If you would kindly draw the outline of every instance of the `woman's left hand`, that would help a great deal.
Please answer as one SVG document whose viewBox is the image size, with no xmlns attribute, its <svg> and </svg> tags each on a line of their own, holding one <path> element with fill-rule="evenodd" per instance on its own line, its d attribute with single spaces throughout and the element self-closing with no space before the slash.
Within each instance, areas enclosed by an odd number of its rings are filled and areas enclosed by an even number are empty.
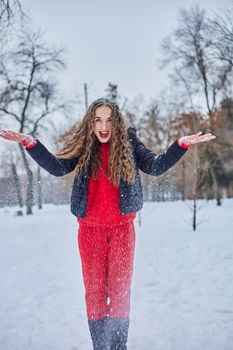
<svg viewBox="0 0 233 350">
<path fill-rule="evenodd" d="M 216 136 L 211 133 L 209 133 L 202 135 L 202 133 L 201 131 L 197 133 L 196 134 L 182 137 L 180 140 L 185 143 L 190 145 L 195 144 L 202 142 L 206 142 L 216 138 Z"/>
</svg>

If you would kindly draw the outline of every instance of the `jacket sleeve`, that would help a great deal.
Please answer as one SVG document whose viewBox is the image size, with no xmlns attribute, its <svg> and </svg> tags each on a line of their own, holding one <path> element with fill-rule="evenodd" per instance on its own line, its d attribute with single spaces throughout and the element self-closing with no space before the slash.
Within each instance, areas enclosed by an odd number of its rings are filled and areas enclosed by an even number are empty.
<svg viewBox="0 0 233 350">
<path fill-rule="evenodd" d="M 76 165 L 78 161 L 78 157 L 71 159 L 64 159 L 56 158 L 53 154 L 49 152 L 45 146 L 44 146 L 38 139 L 36 144 L 33 148 L 29 149 L 26 149 L 27 153 L 35 160 L 38 165 L 51 174 L 58 177 L 61 176 L 65 175 L 69 173 L 74 170 Z"/>
<path fill-rule="evenodd" d="M 169 147 L 167 151 L 160 155 L 157 155 L 147 148 L 142 142 L 136 135 L 136 129 L 132 127 L 131 138 L 133 142 L 135 154 L 136 164 L 140 170 L 141 170 L 145 173 L 156 176 L 161 175 L 178 162 L 179 159 L 185 154 L 187 150 L 182 148 L 175 142 Z"/>
</svg>

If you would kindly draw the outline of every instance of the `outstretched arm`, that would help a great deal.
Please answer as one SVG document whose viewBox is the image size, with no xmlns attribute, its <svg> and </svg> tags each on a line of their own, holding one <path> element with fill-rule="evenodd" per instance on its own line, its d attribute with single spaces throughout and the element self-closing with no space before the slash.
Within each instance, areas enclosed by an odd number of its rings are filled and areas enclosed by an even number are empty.
<svg viewBox="0 0 233 350">
<path fill-rule="evenodd" d="M 202 132 L 192 135 L 183 137 L 175 142 L 169 147 L 167 151 L 160 155 L 157 155 L 145 146 L 141 141 L 136 135 L 136 132 L 131 129 L 131 138 L 134 144 L 136 164 L 142 171 L 148 174 L 156 176 L 161 175 L 178 162 L 178 161 L 186 152 L 189 147 L 193 144 L 201 142 L 206 142 L 216 137 L 209 133 L 201 136 Z"/>
<path fill-rule="evenodd" d="M 28 153 L 37 163 L 41 167 L 51 174 L 55 176 L 62 176 L 67 174 L 74 170 L 76 165 L 78 161 L 78 158 L 70 159 L 61 159 L 57 158 L 51 153 L 47 149 L 39 140 L 25 134 L 13 132 L 6 130 L 0 130 L 0 137 L 8 140 L 15 141 L 23 145 L 26 149 Z"/>
</svg>

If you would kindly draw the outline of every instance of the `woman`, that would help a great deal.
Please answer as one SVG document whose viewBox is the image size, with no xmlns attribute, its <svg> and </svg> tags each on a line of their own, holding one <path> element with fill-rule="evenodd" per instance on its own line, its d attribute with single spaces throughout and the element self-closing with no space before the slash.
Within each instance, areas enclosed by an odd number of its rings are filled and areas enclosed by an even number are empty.
<svg viewBox="0 0 233 350">
<path fill-rule="evenodd" d="M 136 135 L 136 129 L 131 127 L 127 128 L 125 122 L 117 104 L 106 98 L 100 98 L 90 105 L 79 127 L 73 136 L 60 151 L 54 155 L 50 153 L 40 141 L 28 135 L 2 130 L 0 136 L 5 139 L 19 142 L 24 146 L 31 157 L 43 168 L 55 176 L 62 176 L 74 170 L 75 174 L 71 197 L 71 211 L 77 218 L 79 224 L 78 235 L 78 243 L 82 264 L 82 269 L 85 288 L 85 297 L 88 323 L 94 349 L 127 349 L 127 341 L 129 325 L 130 301 L 130 289 L 132 277 L 135 240 L 134 220 L 137 211 L 141 209 L 143 204 L 142 190 L 139 169 L 148 174 L 157 176 L 165 172 L 177 162 L 185 153 L 190 145 L 211 140 L 216 137 L 210 134 L 201 135 L 201 131 L 194 135 L 183 137 L 172 144 L 164 154 L 157 156 L 144 145 Z"/>
</svg>

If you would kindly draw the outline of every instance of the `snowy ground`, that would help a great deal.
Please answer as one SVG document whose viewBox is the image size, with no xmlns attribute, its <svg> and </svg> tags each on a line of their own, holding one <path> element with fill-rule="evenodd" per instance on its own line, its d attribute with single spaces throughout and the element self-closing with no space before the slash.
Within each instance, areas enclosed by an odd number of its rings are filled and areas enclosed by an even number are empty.
<svg viewBox="0 0 233 350">
<path fill-rule="evenodd" d="M 142 213 L 142 226 L 138 228 L 138 217 L 136 221 L 136 247 L 131 302 L 131 320 L 128 346 L 129 350 L 233 350 L 233 200 L 225 200 L 222 207 L 218 207 L 212 202 L 205 204 L 198 214 L 203 221 L 195 233 L 185 221 L 191 216 L 187 205 L 181 202 L 165 203 L 145 203 Z M 77 232 L 78 226 L 73 215 L 69 213 L 69 206 L 47 206 L 41 212 L 34 209 L 35 215 L 28 217 L 16 217 L 11 214 L 15 209 L 0 209 L 0 272 L 1 276 L 0 297 L 0 350 L 91 350 L 91 344 L 85 311 L 83 282 L 81 272 L 81 264 L 77 246 Z"/>
</svg>

